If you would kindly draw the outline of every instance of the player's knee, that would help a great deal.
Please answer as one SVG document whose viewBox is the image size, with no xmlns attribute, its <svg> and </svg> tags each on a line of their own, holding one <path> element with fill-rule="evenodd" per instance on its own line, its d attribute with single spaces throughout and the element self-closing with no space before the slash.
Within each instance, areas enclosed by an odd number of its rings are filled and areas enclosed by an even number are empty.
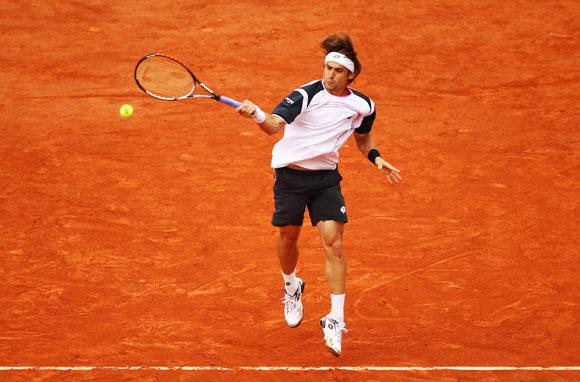
<svg viewBox="0 0 580 382">
<path fill-rule="evenodd" d="M 317 225 L 320 231 L 322 244 L 327 251 L 342 250 L 343 242 L 343 227 L 344 223 L 337 222 L 331 221 L 320 221 Z"/>
<path fill-rule="evenodd" d="M 300 229 L 292 228 L 281 228 L 279 232 L 279 240 L 281 244 L 286 245 L 295 245 L 298 240 L 300 233 Z"/>
<path fill-rule="evenodd" d="M 343 244 L 342 236 L 336 233 L 325 233 L 322 237 L 322 242 L 324 247 L 326 251 L 329 256 L 342 256 L 342 252 Z"/>
</svg>

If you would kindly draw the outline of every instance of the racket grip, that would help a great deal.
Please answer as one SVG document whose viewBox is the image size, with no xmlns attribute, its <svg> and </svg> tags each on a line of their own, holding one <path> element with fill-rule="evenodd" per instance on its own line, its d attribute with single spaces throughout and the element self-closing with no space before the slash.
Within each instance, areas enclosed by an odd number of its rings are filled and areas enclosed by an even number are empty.
<svg viewBox="0 0 580 382">
<path fill-rule="evenodd" d="M 235 100 L 225 96 L 221 96 L 221 94 L 218 98 L 218 101 L 233 107 L 236 108 L 240 106 L 241 106 L 241 102 Z"/>
</svg>

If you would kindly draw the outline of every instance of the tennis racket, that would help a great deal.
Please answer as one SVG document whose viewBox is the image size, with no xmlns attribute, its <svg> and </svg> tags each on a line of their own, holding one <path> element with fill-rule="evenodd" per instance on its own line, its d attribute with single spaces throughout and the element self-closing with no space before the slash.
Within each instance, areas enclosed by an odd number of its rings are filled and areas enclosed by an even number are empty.
<svg viewBox="0 0 580 382">
<path fill-rule="evenodd" d="M 178 60 L 164 54 L 152 53 L 140 59 L 135 68 L 134 77 L 139 88 L 149 95 L 157 99 L 168 101 L 176 101 L 194 98 L 198 98 L 213 99 L 235 108 L 240 106 L 241 102 L 235 100 L 221 95 L 215 92 L 198 80 L 191 70 Z M 209 94 L 194 94 L 196 89 L 197 84 Z"/>
</svg>

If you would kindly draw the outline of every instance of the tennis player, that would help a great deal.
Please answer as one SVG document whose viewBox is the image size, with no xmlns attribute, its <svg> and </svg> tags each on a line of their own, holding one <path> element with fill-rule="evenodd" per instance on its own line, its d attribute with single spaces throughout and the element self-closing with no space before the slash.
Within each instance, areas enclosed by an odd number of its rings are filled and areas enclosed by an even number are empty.
<svg viewBox="0 0 580 382">
<path fill-rule="evenodd" d="M 275 203 L 272 224 L 279 228 L 277 250 L 285 284 L 283 301 L 285 319 L 290 327 L 297 327 L 303 319 L 303 297 L 305 282 L 295 274 L 299 255 L 298 242 L 305 210 L 307 206 L 312 224 L 318 228 L 325 253 L 325 277 L 330 290 L 331 312 L 320 320 L 326 346 L 333 355 L 338 356 L 342 353 L 342 336 L 346 329 L 344 312 L 346 277 L 346 259 L 343 248 L 343 236 L 344 224 L 348 221 L 345 204 L 340 185 L 342 178 L 338 170 L 339 150 L 353 133 L 359 150 L 364 154 L 377 169 L 383 172 L 391 183 L 400 182 L 400 171 L 384 160 L 377 149 L 371 132 L 376 114 L 375 103 L 368 97 L 348 86 L 362 70 L 349 35 L 338 34 L 327 37 L 320 45 L 326 53 L 322 79 L 313 81 L 293 91 L 278 104 L 271 114 L 263 112 L 258 106 L 247 100 L 237 109 L 242 116 L 254 119 L 263 131 L 272 136 L 284 129 L 283 137 L 273 148 L 271 165 L 275 170 L 274 199 Z"/>
</svg>

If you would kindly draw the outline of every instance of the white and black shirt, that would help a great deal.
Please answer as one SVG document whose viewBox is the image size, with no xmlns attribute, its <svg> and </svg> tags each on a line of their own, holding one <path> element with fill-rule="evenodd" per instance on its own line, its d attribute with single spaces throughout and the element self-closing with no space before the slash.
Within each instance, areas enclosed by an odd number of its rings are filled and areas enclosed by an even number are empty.
<svg viewBox="0 0 580 382">
<path fill-rule="evenodd" d="M 374 102 L 369 98 L 353 89 L 348 89 L 350 94 L 343 96 L 335 96 L 325 90 L 322 80 L 315 80 L 295 90 L 290 94 L 273 110 L 272 114 L 279 116 L 286 122 L 283 138 L 275 145 L 272 154 L 272 168 L 280 168 L 291 164 L 313 170 L 331 170 L 337 167 L 339 156 L 338 151 L 353 132 L 361 134 L 368 134 L 371 130 L 376 115 Z"/>
</svg>

